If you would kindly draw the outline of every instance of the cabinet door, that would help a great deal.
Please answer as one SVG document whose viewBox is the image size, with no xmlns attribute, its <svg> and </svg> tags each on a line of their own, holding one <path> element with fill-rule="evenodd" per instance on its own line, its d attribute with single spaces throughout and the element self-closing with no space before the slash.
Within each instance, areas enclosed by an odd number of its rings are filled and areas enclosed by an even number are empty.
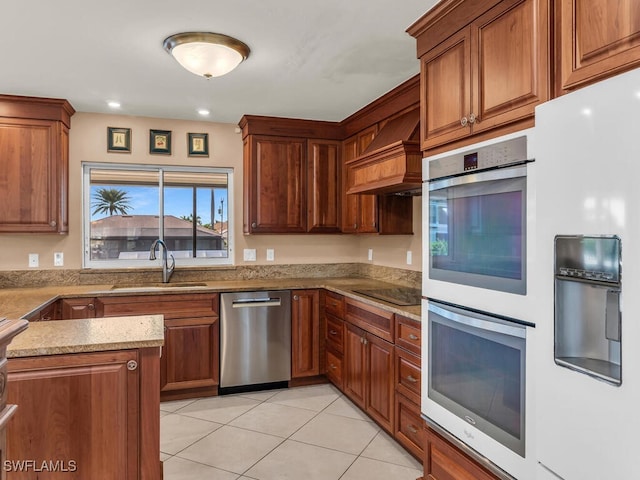
<svg viewBox="0 0 640 480">
<path fill-rule="evenodd" d="M 11 472 L 10 479 L 55 478 L 98 478 L 106 480 L 138 479 L 140 413 L 139 396 L 140 368 L 128 369 L 128 362 L 139 362 L 137 351 L 125 351 L 13 359 L 9 359 L 8 402 L 18 404 L 18 409 L 11 422 L 7 439 L 7 458 L 12 460 L 61 461 L 68 469 L 73 461 L 77 470 L 73 473 L 66 473 L 38 476 L 30 470 Z"/>
<path fill-rule="evenodd" d="M 249 190 L 244 192 L 248 206 L 245 230 L 251 233 L 304 233 L 307 228 L 306 214 L 307 210 L 306 196 L 307 192 L 306 183 L 307 179 L 306 164 L 306 140 L 281 137 L 267 137 L 253 136 L 248 161 L 245 165 L 245 175 L 249 175 Z"/>
<path fill-rule="evenodd" d="M 378 214 L 377 199 L 376 195 L 358 194 L 346 195 L 346 175 L 343 175 L 342 188 L 342 212 L 341 229 L 343 233 L 377 233 L 377 220 Z M 377 132 L 377 124 L 351 137 L 343 143 L 343 163 L 359 156 L 369 145 L 373 140 Z"/>
<path fill-rule="evenodd" d="M 173 392 L 207 388 L 215 389 L 219 383 L 219 323 L 217 317 L 202 317 L 198 318 L 185 318 L 170 320 L 165 320 L 165 342 L 161 361 L 160 376 L 161 393 L 162 399 L 170 399 Z"/>
<path fill-rule="evenodd" d="M 315 376 L 320 374 L 320 326 L 319 303 L 319 290 L 298 290 L 293 292 L 292 311 L 292 378 Z"/>
<path fill-rule="evenodd" d="M 0 123 L 0 167 L 2 171 L 0 194 L 0 232 L 51 233 L 66 233 L 67 205 L 66 201 L 68 177 L 67 172 L 67 153 L 61 150 L 69 147 L 66 141 L 67 130 L 60 122 L 40 120 L 4 119 Z"/>
<path fill-rule="evenodd" d="M 473 134 L 507 123 L 534 116 L 534 106 L 549 99 L 549 66 L 548 41 L 549 33 L 548 8 L 546 0 L 505 0 L 472 23 L 471 28 L 471 38 L 472 106 L 470 111 L 475 117 L 472 127 Z"/>
<path fill-rule="evenodd" d="M 452 36 L 423 56 L 421 60 L 421 138 L 423 150 L 467 136 L 471 132 L 468 123 L 463 126 L 464 120 L 468 121 L 471 103 L 471 87 L 470 44 L 469 29 L 465 28 Z"/>
<path fill-rule="evenodd" d="M 61 319 L 71 319 L 96 318 L 96 298 L 67 298 L 61 300 Z"/>
<path fill-rule="evenodd" d="M 347 322 L 345 332 L 345 347 L 343 371 L 344 390 L 348 397 L 361 408 L 365 409 L 365 393 L 366 377 L 366 347 L 364 344 L 364 331 L 348 323 Z"/>
<path fill-rule="evenodd" d="M 340 219 L 341 207 L 340 142 L 319 140 L 309 140 L 308 165 L 308 204 L 307 219 L 309 232 L 330 233 L 340 231 Z"/>
<path fill-rule="evenodd" d="M 569 90 L 636 67 L 640 64 L 640 2 L 632 0 L 560 0 L 555 2 L 558 31 L 558 41 L 555 48 L 559 51 L 558 65 L 560 81 L 560 89 Z"/>
<path fill-rule="evenodd" d="M 366 346 L 368 351 L 367 360 L 367 379 L 366 383 L 367 387 L 367 404 L 366 411 L 382 426 L 389 432 L 393 432 L 393 425 L 395 405 L 394 404 L 394 376 L 393 345 L 371 334 L 366 334 Z"/>
</svg>

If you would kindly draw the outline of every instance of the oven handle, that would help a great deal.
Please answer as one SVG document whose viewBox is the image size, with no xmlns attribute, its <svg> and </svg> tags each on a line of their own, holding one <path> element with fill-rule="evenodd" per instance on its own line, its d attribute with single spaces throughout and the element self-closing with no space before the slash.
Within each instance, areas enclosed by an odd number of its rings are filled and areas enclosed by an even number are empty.
<svg viewBox="0 0 640 480">
<path fill-rule="evenodd" d="M 516 178 L 526 176 L 526 164 L 513 167 L 506 167 L 471 173 L 467 173 L 457 176 L 449 177 L 438 179 L 429 180 L 429 191 L 438 190 L 454 186 L 457 186 L 480 182 Z"/>
<path fill-rule="evenodd" d="M 486 320 L 479 318 L 460 314 L 429 303 L 428 310 L 451 321 L 484 330 L 503 334 L 520 338 L 526 338 L 526 329 L 522 327 L 508 325 L 494 321 Z"/>
</svg>

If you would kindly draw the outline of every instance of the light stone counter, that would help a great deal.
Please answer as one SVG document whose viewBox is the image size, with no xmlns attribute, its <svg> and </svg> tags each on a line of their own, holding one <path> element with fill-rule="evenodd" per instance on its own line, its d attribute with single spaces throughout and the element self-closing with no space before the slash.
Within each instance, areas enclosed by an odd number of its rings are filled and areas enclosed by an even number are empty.
<svg viewBox="0 0 640 480">
<path fill-rule="evenodd" d="M 44 322 L 31 322 L 28 329 L 16 337 L 7 349 L 7 357 L 11 358 L 115 350 L 131 349 L 162 346 L 164 342 L 164 321 L 162 315 L 145 315 L 139 316 L 50 321 Z"/>
<path fill-rule="evenodd" d="M 397 285 L 368 278 L 354 277 L 345 278 L 289 278 L 257 279 L 193 282 L 190 287 L 188 283 L 133 285 L 100 285 L 53 286 L 30 288 L 18 288 L 0 289 L 0 315 L 9 318 L 25 318 L 32 312 L 60 298 L 127 295 L 155 295 L 167 293 L 187 293 L 243 291 L 289 289 L 304 289 L 323 288 L 387 310 L 420 321 L 420 306 L 400 306 L 377 300 L 356 293 L 352 290 L 371 288 L 391 288 Z"/>
</svg>

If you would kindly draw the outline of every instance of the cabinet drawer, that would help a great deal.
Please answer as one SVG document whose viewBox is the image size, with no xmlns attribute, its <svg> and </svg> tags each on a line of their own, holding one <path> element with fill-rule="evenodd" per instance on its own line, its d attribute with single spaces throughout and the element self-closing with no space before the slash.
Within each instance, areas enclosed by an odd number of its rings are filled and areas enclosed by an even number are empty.
<svg viewBox="0 0 640 480">
<path fill-rule="evenodd" d="M 326 318 L 325 333 L 325 337 L 327 345 L 339 352 L 343 353 L 344 337 L 344 322 L 341 320 L 331 315 L 327 315 Z"/>
<path fill-rule="evenodd" d="M 335 384 L 338 388 L 343 389 L 342 362 L 342 355 L 327 349 L 326 352 L 326 366 L 327 376 L 330 381 Z"/>
<path fill-rule="evenodd" d="M 405 349 L 417 355 L 421 355 L 421 323 L 412 319 L 398 315 L 395 316 L 396 324 L 396 345 L 400 346 Z"/>
<path fill-rule="evenodd" d="M 419 406 L 402 395 L 396 395 L 396 420 L 395 435 L 396 439 L 416 457 L 422 459 L 425 436 Z"/>
<path fill-rule="evenodd" d="M 218 316 L 219 312 L 219 297 L 217 293 L 202 293 L 200 294 L 183 294 L 145 295 L 101 297 L 98 302 L 98 316 L 106 317 L 153 314 L 163 314 L 165 320 L 187 318 Z"/>
<path fill-rule="evenodd" d="M 326 291 L 325 294 L 325 312 L 329 314 L 333 315 L 341 319 L 345 318 L 344 317 L 344 297 L 334 292 Z"/>
<path fill-rule="evenodd" d="M 390 342 L 394 342 L 394 314 L 390 312 L 347 297 L 345 304 L 346 320 L 358 326 L 368 332 Z"/>
<path fill-rule="evenodd" d="M 400 393 L 406 396 L 414 402 L 419 404 L 421 400 L 421 377 L 420 358 L 397 347 L 395 349 L 395 370 L 396 390 Z"/>
</svg>

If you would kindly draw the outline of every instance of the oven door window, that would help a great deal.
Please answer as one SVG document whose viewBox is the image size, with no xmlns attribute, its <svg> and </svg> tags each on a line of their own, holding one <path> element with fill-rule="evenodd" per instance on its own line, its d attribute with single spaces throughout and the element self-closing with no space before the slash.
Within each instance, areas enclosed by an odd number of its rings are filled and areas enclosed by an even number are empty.
<svg viewBox="0 0 640 480">
<path fill-rule="evenodd" d="M 525 328 L 487 321 L 485 315 L 483 320 L 453 313 L 449 310 L 430 307 L 429 318 L 429 367 L 428 396 L 437 403 L 519 454 L 524 456 L 525 374 Z"/>
<path fill-rule="evenodd" d="M 526 255 L 526 176 L 475 182 L 471 177 L 467 183 L 457 184 L 431 190 L 429 196 L 429 216 L 430 278 L 521 294 L 526 293 L 525 273 Z"/>
</svg>

